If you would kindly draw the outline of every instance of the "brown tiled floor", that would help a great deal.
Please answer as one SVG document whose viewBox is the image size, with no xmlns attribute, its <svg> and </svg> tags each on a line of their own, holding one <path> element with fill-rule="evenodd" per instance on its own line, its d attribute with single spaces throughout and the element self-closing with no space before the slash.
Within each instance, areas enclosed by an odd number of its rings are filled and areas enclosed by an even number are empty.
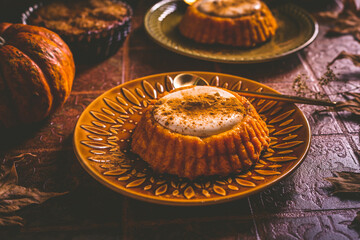
<svg viewBox="0 0 360 240">
<path fill-rule="evenodd" d="M 16 165 L 21 186 L 36 187 L 44 191 L 70 191 L 66 195 L 51 199 L 40 205 L 32 205 L 18 212 L 25 220 L 25 227 L 8 227 L 0 229 L 0 239 L 140 239 L 358 239 L 358 233 L 347 227 L 360 209 L 360 201 L 341 199 L 330 194 L 330 184 L 323 178 L 332 176 L 333 171 L 359 171 L 359 118 L 345 113 L 333 113 L 315 114 L 316 106 L 300 106 L 309 120 L 313 134 L 311 148 L 302 165 L 290 176 L 268 189 L 251 197 L 217 205 L 198 207 L 175 207 L 146 203 L 125 197 L 108 189 L 89 176 L 78 163 L 72 148 L 72 135 L 77 119 L 88 104 L 103 92 L 124 82 L 151 74 L 174 71 L 189 70 L 221 72 L 249 78 L 266 84 L 283 93 L 294 94 L 291 88 L 294 78 L 300 74 L 308 74 L 311 86 L 316 83 L 315 79 L 321 76 L 326 69 L 326 64 L 343 50 L 360 54 L 360 44 L 348 36 L 333 38 L 325 38 L 326 26 L 320 24 L 320 32 L 316 41 L 304 50 L 282 59 L 268 63 L 247 65 L 214 63 L 185 57 L 164 49 L 153 42 L 147 35 L 143 26 L 143 18 L 145 11 L 157 1 L 151 0 L 139 0 L 134 6 L 135 15 L 131 34 L 116 55 L 96 65 L 90 66 L 78 66 L 72 94 L 65 106 L 49 119 L 22 136 L 10 133 L 13 137 L 9 140 L 1 139 L 0 156 L 7 159 L 26 153 Z M 359 78 L 360 68 L 353 66 L 349 60 L 336 61 L 335 71 L 344 82 L 335 82 L 323 90 L 332 98 L 335 90 L 360 87 Z"/>
</svg>

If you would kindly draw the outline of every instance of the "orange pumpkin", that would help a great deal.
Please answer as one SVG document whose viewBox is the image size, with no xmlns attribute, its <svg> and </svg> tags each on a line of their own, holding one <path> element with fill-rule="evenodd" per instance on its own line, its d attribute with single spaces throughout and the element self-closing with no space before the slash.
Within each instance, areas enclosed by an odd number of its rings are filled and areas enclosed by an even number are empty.
<svg viewBox="0 0 360 240">
<path fill-rule="evenodd" d="M 44 119 L 50 114 L 64 103 L 70 94 L 75 73 L 75 67 L 72 53 L 66 44 L 58 35 L 51 31 L 41 27 L 20 24 L 0 23 L 0 125 L 8 127 L 20 124 L 37 122 Z"/>
</svg>

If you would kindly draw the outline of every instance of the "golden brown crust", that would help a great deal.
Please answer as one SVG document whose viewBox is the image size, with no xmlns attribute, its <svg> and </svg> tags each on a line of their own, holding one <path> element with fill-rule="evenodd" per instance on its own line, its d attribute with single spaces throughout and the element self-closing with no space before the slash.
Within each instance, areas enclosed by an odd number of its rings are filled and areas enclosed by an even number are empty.
<svg viewBox="0 0 360 240">
<path fill-rule="evenodd" d="M 56 32 L 62 35 L 68 36 L 95 33 L 112 29 L 121 25 L 131 16 L 127 6 L 121 2 L 114 2 L 110 0 L 82 0 L 80 1 L 56 1 L 45 5 L 41 7 L 30 16 L 28 20 L 31 25 L 43 26 Z"/>
<path fill-rule="evenodd" d="M 186 37 L 200 43 L 212 44 L 215 43 L 243 47 L 251 47 L 267 41 L 274 35 L 277 28 L 277 23 L 271 12 L 265 3 L 261 2 L 261 7 L 259 11 L 257 11 L 250 15 L 246 15 L 238 17 L 231 18 L 212 16 L 199 11 L 196 6 L 193 5 L 188 7 L 179 25 L 179 29 L 181 34 Z"/>
<path fill-rule="evenodd" d="M 149 164 L 155 172 L 173 174 L 191 179 L 201 176 L 220 175 L 227 175 L 233 172 L 249 169 L 253 164 L 257 162 L 262 151 L 268 147 L 270 141 L 268 128 L 249 101 L 243 97 L 235 94 L 238 99 L 246 107 L 246 115 L 241 122 L 232 129 L 219 134 L 204 138 L 194 136 L 184 135 L 170 131 L 156 122 L 152 114 L 153 105 L 148 107 L 133 134 L 131 146 L 133 152 L 138 154 L 141 158 Z"/>
</svg>

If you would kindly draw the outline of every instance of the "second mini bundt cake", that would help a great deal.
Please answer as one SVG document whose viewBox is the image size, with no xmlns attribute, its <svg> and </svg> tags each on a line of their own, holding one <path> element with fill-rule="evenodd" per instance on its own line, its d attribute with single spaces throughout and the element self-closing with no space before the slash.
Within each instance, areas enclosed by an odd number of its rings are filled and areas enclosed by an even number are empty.
<svg viewBox="0 0 360 240">
<path fill-rule="evenodd" d="M 196 86 L 175 91 L 159 99 L 155 104 L 148 107 L 133 133 L 131 146 L 133 152 L 137 154 L 150 165 L 155 172 L 172 174 L 182 177 L 193 179 L 199 176 L 222 175 L 227 175 L 234 172 L 248 169 L 259 160 L 261 152 L 268 147 L 270 141 L 268 128 L 249 101 L 243 97 L 224 89 L 208 86 Z"/>
<path fill-rule="evenodd" d="M 275 35 L 277 24 L 276 20 L 271 12 L 265 3 L 259 0 L 199 0 L 188 7 L 179 25 L 179 29 L 181 34 L 186 37 L 200 43 L 211 44 L 215 43 L 240 47 L 252 47 L 265 42 Z"/>
</svg>

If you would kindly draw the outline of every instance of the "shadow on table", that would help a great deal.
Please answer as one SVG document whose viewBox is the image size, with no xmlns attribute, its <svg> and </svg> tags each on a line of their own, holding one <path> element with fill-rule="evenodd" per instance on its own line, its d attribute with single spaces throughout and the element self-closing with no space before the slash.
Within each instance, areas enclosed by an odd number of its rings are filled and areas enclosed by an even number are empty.
<svg viewBox="0 0 360 240">
<path fill-rule="evenodd" d="M 2 126 L 0 126 L 0 152 L 14 148 L 20 145 L 29 139 L 33 138 L 39 131 L 42 127 L 46 125 L 47 120 L 43 120 L 42 122 L 26 125 L 17 126 L 9 128 L 6 128 Z"/>
</svg>

